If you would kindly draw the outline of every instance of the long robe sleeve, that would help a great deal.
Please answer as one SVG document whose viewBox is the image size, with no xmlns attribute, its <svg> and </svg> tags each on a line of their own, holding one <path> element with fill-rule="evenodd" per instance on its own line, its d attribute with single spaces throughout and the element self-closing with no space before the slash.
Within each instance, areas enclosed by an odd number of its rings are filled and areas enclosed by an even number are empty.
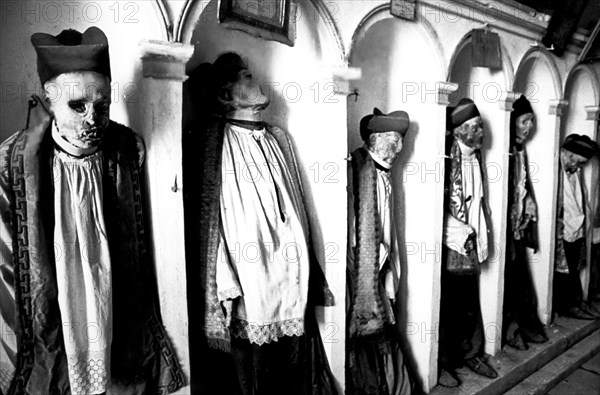
<svg viewBox="0 0 600 395">
<path fill-rule="evenodd" d="M 443 239 L 443 244 L 449 248 L 463 255 L 467 256 L 467 252 L 465 246 L 468 237 L 474 232 L 471 226 L 459 220 L 446 211 L 444 214 Z"/>
<path fill-rule="evenodd" d="M 386 295 L 390 300 L 395 300 L 399 284 L 400 274 L 400 264 L 399 249 L 392 206 L 394 208 L 391 186 L 388 179 L 386 184 L 386 175 L 382 174 L 378 170 L 377 193 L 378 196 L 377 201 L 378 210 L 382 221 L 381 226 L 387 228 L 389 232 L 383 231 L 382 235 L 388 235 L 381 238 L 379 245 L 379 265 L 380 271 L 385 271 L 384 278 L 384 287 Z M 355 261 L 356 235 L 356 219 L 354 207 L 354 196 L 351 186 L 348 191 L 348 234 L 349 238 L 347 246 L 347 265 L 348 275 L 351 280 L 357 275 L 354 271 Z M 351 180 L 352 174 L 352 169 L 348 168 L 349 180 Z M 350 297 L 350 293 L 346 294 Z"/>
<path fill-rule="evenodd" d="M 401 272 L 399 245 L 395 225 L 395 221 L 392 221 L 391 237 L 392 243 L 389 262 L 389 266 L 390 266 L 385 278 L 385 288 L 388 298 L 392 300 L 396 300 L 396 294 L 398 290 Z"/>
<path fill-rule="evenodd" d="M 217 253 L 217 269 L 216 276 L 218 297 L 221 302 L 228 300 L 232 300 L 243 295 L 242 289 L 240 285 L 227 253 L 222 231 L 219 231 L 219 245 Z"/>
<path fill-rule="evenodd" d="M 9 196 L 9 183 L 8 148 L 15 135 L 0 146 L 0 162 L 2 166 L 0 170 L 0 216 L 2 220 L 0 224 L 0 331 L 2 335 L 0 339 L 0 392 L 6 393 L 11 382 L 15 369 L 17 348 L 16 327 L 15 286 L 13 252 L 13 234 L 12 227 L 11 202 Z"/>
</svg>

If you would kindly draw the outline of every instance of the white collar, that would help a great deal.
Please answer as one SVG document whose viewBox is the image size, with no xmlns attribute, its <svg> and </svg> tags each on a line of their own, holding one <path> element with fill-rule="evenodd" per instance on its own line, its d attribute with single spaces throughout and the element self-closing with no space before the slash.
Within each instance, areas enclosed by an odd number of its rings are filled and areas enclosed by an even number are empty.
<svg viewBox="0 0 600 395">
<path fill-rule="evenodd" d="M 82 148 L 76 147 L 69 142 L 62 136 L 58 130 L 55 120 L 53 120 L 52 125 L 52 137 L 55 143 L 64 151 L 72 156 L 77 157 L 81 157 L 90 155 L 96 152 L 99 147 L 86 148 Z"/>
<path fill-rule="evenodd" d="M 457 142 L 460 148 L 462 156 L 467 159 L 475 159 L 475 153 L 476 149 L 467 146 L 459 140 L 457 138 Z"/>
<path fill-rule="evenodd" d="M 384 160 L 378 155 L 367 147 L 365 146 L 370 155 L 375 162 L 376 162 L 382 167 L 388 170 L 389 170 L 393 167 L 389 163 Z"/>
<path fill-rule="evenodd" d="M 252 136 L 254 139 L 259 140 L 263 138 L 266 132 L 266 130 L 264 127 L 260 129 L 253 129 L 245 127 L 242 125 L 238 124 L 234 124 L 228 123 L 227 126 L 232 129 L 236 130 L 241 133 L 245 133 Z"/>
</svg>

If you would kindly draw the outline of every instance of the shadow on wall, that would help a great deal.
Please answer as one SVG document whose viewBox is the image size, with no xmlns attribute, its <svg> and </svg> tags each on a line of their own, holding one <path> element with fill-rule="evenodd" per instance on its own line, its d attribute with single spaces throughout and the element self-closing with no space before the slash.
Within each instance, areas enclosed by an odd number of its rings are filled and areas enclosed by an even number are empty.
<svg viewBox="0 0 600 395">
<path fill-rule="evenodd" d="M 315 152 L 325 154 L 325 150 L 314 150 L 315 143 L 328 127 L 326 123 L 320 124 L 320 119 L 316 114 L 323 111 L 322 104 L 313 99 L 315 79 L 320 66 L 336 55 L 323 52 L 323 47 L 326 43 L 322 26 L 315 26 L 315 20 L 306 17 L 297 19 L 297 38 L 294 48 L 277 42 L 262 40 L 240 31 L 226 29 L 218 24 L 216 12 L 217 0 L 211 0 L 205 7 L 194 28 L 190 44 L 195 45 L 195 51 L 187 66 L 188 75 L 204 62 L 212 63 L 224 52 L 236 52 L 243 58 L 253 76 L 254 81 L 260 84 L 263 91 L 270 99 L 270 104 L 264 113 L 264 120 L 268 123 L 279 127 L 288 132 L 300 163 L 300 170 L 305 190 L 305 197 L 311 221 L 311 229 L 316 245 L 323 242 L 323 230 L 335 226 L 319 220 L 318 216 L 325 202 L 315 201 L 313 193 L 318 193 L 324 186 L 313 183 L 309 169 Z M 214 351 L 207 351 L 198 336 L 190 336 L 191 346 L 192 391 L 202 393 L 221 393 L 225 390 L 220 386 L 212 392 L 208 390 L 211 385 L 206 378 L 210 378 L 208 371 L 216 370 L 215 365 L 229 367 L 228 371 L 235 371 L 228 355 Z M 184 135 L 193 136 L 189 141 L 193 141 L 197 134 L 195 118 L 204 109 L 197 109 L 191 98 L 197 96 L 191 91 L 193 83 L 189 81 L 184 84 L 183 111 Z M 190 335 L 202 329 L 202 307 L 201 294 L 194 301 L 190 300 L 190 325 L 197 329 L 191 329 Z M 299 2 L 300 15 L 314 15 L 315 11 L 310 2 Z M 188 259 L 188 285 L 198 276 L 198 268 L 194 268 Z M 325 262 L 322 244 L 316 251 L 322 266 Z M 184 164 L 184 175 L 194 176 L 193 172 L 186 170 Z M 216 377 L 222 377 L 223 371 L 214 371 Z M 184 179 L 186 186 L 194 181 Z M 306 127 L 307 121 L 312 123 L 311 127 Z M 344 298 L 336 295 L 339 302 Z M 341 228 L 345 230 L 346 226 L 340 223 Z M 235 376 L 230 382 L 236 382 Z"/>
<path fill-rule="evenodd" d="M 187 75 L 201 64 L 207 62 L 213 63 L 220 54 L 233 51 L 241 55 L 249 67 L 255 81 L 260 84 L 264 92 L 270 99 L 270 104 L 264 113 L 264 120 L 269 124 L 281 127 L 289 133 L 293 143 L 296 143 L 294 125 L 290 123 L 290 117 L 313 93 L 310 88 L 314 83 L 314 70 L 310 63 L 320 64 L 324 55 L 322 45 L 323 38 L 320 34 L 319 29 L 315 27 L 313 18 L 297 17 L 297 38 L 294 48 L 277 42 L 261 40 L 241 31 L 227 29 L 218 24 L 216 12 L 218 1 L 212 0 L 205 7 L 196 25 L 191 41 L 195 48 L 194 54 L 187 64 Z M 198 112 L 191 107 L 189 84 L 184 84 L 184 103 L 183 120 L 185 125 L 192 121 L 193 115 Z M 305 172 L 302 175 L 309 207 L 314 207 L 311 191 L 311 184 Z M 299 16 L 315 15 L 315 11 L 309 2 L 301 2 Z M 317 238 L 321 235 L 319 223 L 313 219 L 312 230 Z M 297 155 L 300 145 L 294 144 Z M 301 129 L 299 133 L 305 134 L 309 132 Z M 302 155 L 297 156 L 302 163 Z"/>
<path fill-rule="evenodd" d="M 407 252 L 406 248 L 401 248 L 406 245 L 407 238 L 405 228 L 399 225 L 397 220 L 396 227 L 398 242 L 400 250 L 401 275 L 397 299 L 396 313 L 399 318 L 396 325 L 400 334 L 406 334 L 408 329 L 408 324 L 407 320 L 408 314 L 408 276 L 409 270 Z M 394 180 L 402 179 L 403 175 L 402 170 L 415 148 L 415 139 L 419 132 L 419 123 L 411 120 L 410 126 L 404 138 L 402 151 L 396 160 L 397 164 L 392 171 Z M 415 383 L 417 391 L 422 390 L 423 386 L 418 377 L 414 352 L 409 343 L 406 335 L 400 337 L 401 347 L 411 379 Z M 395 199 L 394 215 L 397 219 L 405 215 L 407 209 L 405 202 L 406 192 L 405 183 L 394 183 L 393 188 L 393 192 Z"/>
<path fill-rule="evenodd" d="M 457 54 L 449 74 L 449 81 L 458 84 L 458 90 L 452 93 L 449 98 L 452 107 L 462 98 L 470 98 L 475 102 L 481 114 L 485 136 L 481 149 L 484 175 L 488 182 L 484 183 L 484 192 L 488 199 L 488 204 L 492 213 L 500 213 L 502 201 L 494 202 L 500 184 L 492 185 L 501 182 L 506 178 L 502 171 L 503 166 L 502 149 L 503 138 L 498 138 L 504 134 L 508 134 L 508 130 L 504 131 L 504 123 L 497 125 L 499 119 L 498 115 L 502 115 L 502 110 L 499 109 L 500 92 L 508 90 L 497 81 L 504 77 L 504 71 L 472 66 L 471 57 L 472 45 L 469 41 Z M 488 239 L 491 245 L 489 249 L 489 257 L 482 267 L 483 271 L 489 270 L 491 265 L 497 265 L 503 257 L 504 244 L 494 242 L 499 231 L 500 219 L 494 216 L 488 219 Z"/>
<path fill-rule="evenodd" d="M 390 56 L 382 59 L 382 54 L 390 53 L 393 49 L 391 47 L 398 32 L 394 24 L 384 20 L 375 24 L 371 29 L 354 47 L 350 61 L 351 67 L 360 67 L 362 71 L 362 76 L 360 80 L 352 81 L 350 91 L 358 90 L 360 96 L 354 97 L 349 97 L 347 102 L 348 148 L 349 153 L 364 145 L 364 141 L 360 137 L 360 121 L 363 117 L 373 113 L 375 107 L 386 113 L 396 110 L 389 107 L 390 85 L 387 77 L 393 69 L 393 62 Z M 401 268 L 401 276 L 396 298 L 396 327 L 401 335 L 400 340 L 401 348 L 411 379 L 417 378 L 415 369 L 416 363 L 412 350 L 406 339 L 408 282 L 407 278 L 408 268 L 406 256 L 406 250 L 401 247 L 406 245 L 405 230 L 397 221 L 397 235 L 400 248 Z M 414 149 L 414 131 L 415 123 L 411 121 L 411 125 L 403 142 L 403 148 L 392 170 L 392 176 L 394 180 L 402 179 L 402 164 Z M 403 183 L 393 183 L 394 209 L 395 218 L 403 218 L 405 211 L 405 203 L 404 198 L 405 192 Z M 380 36 L 389 38 L 381 41 Z"/>
</svg>

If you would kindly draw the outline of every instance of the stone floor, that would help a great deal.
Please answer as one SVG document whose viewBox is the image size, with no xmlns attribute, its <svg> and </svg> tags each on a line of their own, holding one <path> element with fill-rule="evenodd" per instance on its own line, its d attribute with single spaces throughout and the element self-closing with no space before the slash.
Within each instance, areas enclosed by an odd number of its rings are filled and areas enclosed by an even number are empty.
<svg viewBox="0 0 600 395">
<path fill-rule="evenodd" d="M 600 353 L 600 320 L 588 321 L 559 317 L 554 320 L 553 324 L 546 328 L 549 342 L 542 344 L 531 344 L 529 350 L 520 351 L 507 347 L 495 356 L 489 358 L 489 362 L 500 373 L 497 379 L 489 379 L 475 374 L 466 368 L 456 371 L 463 383 L 460 387 L 452 389 L 438 386 L 432 390 L 431 395 L 493 395 L 497 394 L 520 395 L 548 394 L 587 395 L 583 387 L 576 387 L 586 377 L 586 385 L 593 387 L 594 383 L 593 378 L 599 378 L 597 371 L 593 373 L 590 368 L 583 368 L 581 364 L 585 364 Z M 590 394 L 600 394 L 599 390 Z M 598 388 L 597 380 L 594 387 Z M 567 390 L 569 384 L 572 388 Z"/>
<path fill-rule="evenodd" d="M 595 395 L 600 394 L 600 354 L 598 354 L 576 370 L 547 393 L 550 395 L 573 395 L 577 394 L 582 395 Z"/>
</svg>

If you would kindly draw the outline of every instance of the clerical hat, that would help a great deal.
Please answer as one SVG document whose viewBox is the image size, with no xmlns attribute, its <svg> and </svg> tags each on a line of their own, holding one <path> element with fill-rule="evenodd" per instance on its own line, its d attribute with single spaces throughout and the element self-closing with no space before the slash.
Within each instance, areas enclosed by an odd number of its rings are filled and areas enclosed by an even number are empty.
<svg viewBox="0 0 600 395">
<path fill-rule="evenodd" d="M 107 38 L 103 31 L 96 27 L 90 27 L 83 33 L 70 29 L 64 30 L 56 36 L 44 33 L 36 33 L 31 36 L 31 41 L 37 54 L 37 67 L 40 80 L 42 85 L 51 79 L 63 73 L 81 71 L 93 71 L 111 78 L 108 42 Z"/>
<path fill-rule="evenodd" d="M 212 82 L 219 88 L 225 85 L 225 84 L 237 81 L 239 72 L 242 70 L 247 69 L 248 67 L 240 55 L 234 52 L 228 52 L 223 54 L 222 54 L 217 58 L 213 64 L 213 78 L 216 80 Z"/>
<path fill-rule="evenodd" d="M 515 119 L 520 116 L 524 114 L 531 113 L 533 113 L 533 110 L 529 101 L 524 95 L 521 95 L 512 105 L 513 109 L 511 114 L 514 118 Z"/>
<path fill-rule="evenodd" d="M 467 98 L 462 98 L 458 103 L 450 115 L 452 127 L 455 128 L 461 125 L 465 122 L 480 115 L 477 107 L 471 99 Z"/>
<path fill-rule="evenodd" d="M 360 134 L 363 141 L 368 142 L 370 134 L 393 131 L 398 132 L 403 136 L 404 136 L 408 129 L 410 124 L 409 114 L 404 111 L 394 111 L 388 114 L 385 114 L 377 108 L 374 108 L 373 113 L 362 118 L 360 122 Z"/>
<path fill-rule="evenodd" d="M 569 134 L 565 139 L 561 147 L 566 150 L 579 155 L 589 160 L 593 155 L 598 153 L 599 149 L 597 142 L 593 141 L 589 136 L 585 135 L 573 134 Z"/>
</svg>

